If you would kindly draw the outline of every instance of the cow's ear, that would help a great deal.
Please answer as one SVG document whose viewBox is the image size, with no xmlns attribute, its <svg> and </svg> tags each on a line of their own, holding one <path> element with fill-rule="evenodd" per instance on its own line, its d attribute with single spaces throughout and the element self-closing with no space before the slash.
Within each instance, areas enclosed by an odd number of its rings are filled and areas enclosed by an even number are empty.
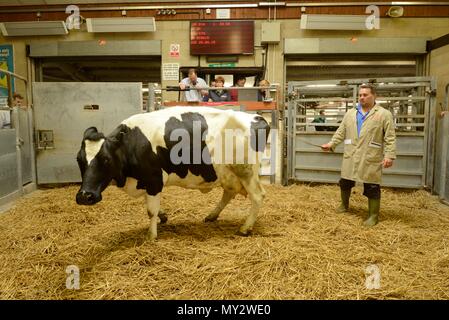
<svg viewBox="0 0 449 320">
<path fill-rule="evenodd" d="M 84 133 L 83 140 L 88 140 L 97 141 L 103 138 L 104 138 L 104 136 L 100 131 L 99 133 L 96 127 L 91 127 L 87 129 L 86 129 Z"/>
</svg>

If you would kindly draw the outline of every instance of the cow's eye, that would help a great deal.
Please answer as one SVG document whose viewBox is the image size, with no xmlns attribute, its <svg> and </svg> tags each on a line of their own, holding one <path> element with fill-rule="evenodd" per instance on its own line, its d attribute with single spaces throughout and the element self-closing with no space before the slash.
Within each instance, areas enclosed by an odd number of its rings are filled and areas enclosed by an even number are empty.
<svg viewBox="0 0 449 320">
<path fill-rule="evenodd" d="M 110 163 L 110 160 L 106 158 L 104 160 L 104 164 L 107 165 Z"/>
</svg>

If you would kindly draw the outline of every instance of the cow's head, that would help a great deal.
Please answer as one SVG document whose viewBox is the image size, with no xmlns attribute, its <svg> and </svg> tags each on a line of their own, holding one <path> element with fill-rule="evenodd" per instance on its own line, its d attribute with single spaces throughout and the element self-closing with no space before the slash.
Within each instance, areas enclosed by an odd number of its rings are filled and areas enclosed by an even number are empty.
<svg viewBox="0 0 449 320">
<path fill-rule="evenodd" d="M 123 138 L 128 128 L 124 125 L 120 125 L 112 134 L 106 137 L 94 127 L 90 127 L 85 131 L 80 149 L 77 155 L 77 161 L 80 169 L 82 180 L 82 185 L 76 196 L 76 203 L 84 205 L 92 205 L 102 200 L 101 193 L 109 184 L 114 178 L 120 188 L 126 183 L 126 178 L 123 173 L 124 163 L 123 151 L 121 147 L 123 144 Z"/>
</svg>

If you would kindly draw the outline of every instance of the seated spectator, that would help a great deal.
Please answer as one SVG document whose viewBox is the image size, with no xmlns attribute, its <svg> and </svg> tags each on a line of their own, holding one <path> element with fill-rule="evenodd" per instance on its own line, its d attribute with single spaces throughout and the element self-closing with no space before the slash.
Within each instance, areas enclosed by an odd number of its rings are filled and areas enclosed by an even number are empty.
<svg viewBox="0 0 449 320">
<path fill-rule="evenodd" d="M 246 82 L 246 77 L 242 76 L 237 76 L 236 79 L 234 86 L 237 87 L 244 87 Z M 238 96 L 239 90 L 235 89 L 231 89 L 233 90 L 230 90 L 231 101 L 238 101 Z"/>
<path fill-rule="evenodd" d="M 226 101 L 231 101 L 231 97 L 229 92 L 230 91 L 221 89 L 216 89 L 218 90 L 209 90 L 209 101 L 217 102 Z M 223 77 L 219 76 L 215 78 L 215 87 L 220 88 L 224 88 L 224 83 L 225 81 Z"/>
<path fill-rule="evenodd" d="M 269 89 L 259 89 L 258 94 L 258 101 L 267 101 L 271 100 L 270 93 Z M 259 87 L 268 87 L 270 86 L 270 82 L 269 81 L 264 79 L 259 82 Z"/>
<path fill-rule="evenodd" d="M 188 77 L 184 78 L 179 84 L 179 89 L 183 90 L 187 88 L 197 88 L 208 87 L 205 81 L 197 76 L 197 71 L 194 69 L 189 69 L 188 73 Z M 193 102 L 203 101 L 203 97 L 207 94 L 207 90 L 196 90 L 192 89 L 188 91 L 185 91 L 183 97 L 184 101 Z"/>
</svg>

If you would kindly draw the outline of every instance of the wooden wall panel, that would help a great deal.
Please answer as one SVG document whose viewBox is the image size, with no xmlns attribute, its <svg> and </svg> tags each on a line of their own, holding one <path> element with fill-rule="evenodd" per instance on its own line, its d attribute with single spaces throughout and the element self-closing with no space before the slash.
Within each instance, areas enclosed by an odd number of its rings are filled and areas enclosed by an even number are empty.
<svg viewBox="0 0 449 320">
<path fill-rule="evenodd" d="M 214 19 L 215 15 L 215 9 L 212 9 L 212 14 L 206 14 L 205 9 L 191 8 L 187 9 L 176 9 L 176 15 L 158 15 L 156 10 L 128 10 L 126 15 L 130 17 L 149 16 L 155 16 L 156 20 L 183 20 L 208 19 Z M 404 6 L 404 17 L 449 17 L 449 1 L 447 6 Z M 316 7 L 306 7 L 306 14 L 345 14 L 366 15 L 365 10 L 366 6 L 339 6 Z M 269 7 L 259 7 L 257 8 L 231 8 L 231 19 L 244 19 L 261 20 L 269 18 Z M 62 6 L 47 6 L 43 7 L 33 6 L 26 6 L 26 9 L 42 9 L 40 20 L 65 20 L 68 15 L 64 11 Z M 0 21 L 36 21 L 36 13 L 5 13 L 1 10 L 25 9 L 25 7 L 0 7 Z M 94 7 L 98 8 L 105 7 L 105 5 L 80 5 L 80 11 L 82 16 L 86 18 L 95 17 L 121 17 L 121 11 L 117 10 L 113 11 L 83 11 L 83 8 L 87 8 Z M 300 19 L 300 7 L 278 7 L 276 10 L 276 19 Z M 189 3 L 161 3 L 160 5 L 166 6 L 182 4 L 196 6 L 205 4 L 203 2 L 199 3 L 193 2 Z M 381 17 L 386 17 L 386 12 L 390 6 L 379 6 Z M 46 12 L 45 8 L 59 8 L 60 12 Z M 327 0 L 324 2 L 361 2 L 359 1 Z M 271 7 L 271 19 L 273 19 L 275 10 Z M 118 7 L 121 4 L 112 4 L 108 6 Z M 243 1 L 239 3 L 243 3 L 255 3 L 251 1 Z M 292 3 L 300 3 L 297 1 L 286 1 Z M 130 4 L 122 4 L 123 8 Z M 210 4 L 217 4 L 217 2 L 213 2 Z M 221 5 L 227 2 L 220 2 Z M 316 1 L 306 1 L 311 3 Z M 159 5 L 157 4 L 151 3 L 151 5 Z M 377 2 L 385 2 L 383 1 L 374 1 Z"/>
</svg>

